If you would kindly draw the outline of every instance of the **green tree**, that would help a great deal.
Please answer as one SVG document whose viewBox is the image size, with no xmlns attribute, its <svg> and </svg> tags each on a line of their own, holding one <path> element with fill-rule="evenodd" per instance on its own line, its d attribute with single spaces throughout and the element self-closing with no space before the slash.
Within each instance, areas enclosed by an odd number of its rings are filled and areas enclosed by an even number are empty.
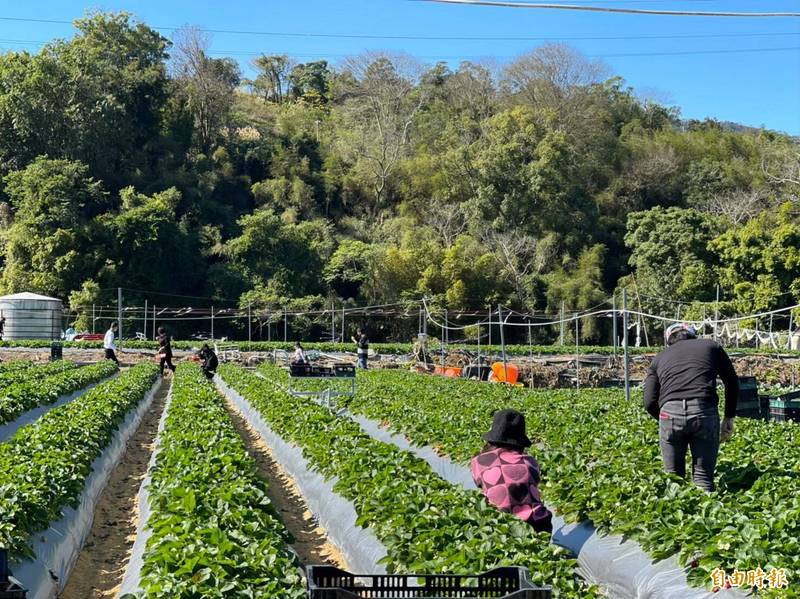
<svg viewBox="0 0 800 599">
<path fill-rule="evenodd" d="M 7 292 L 31 291 L 66 298 L 71 291 L 79 289 L 85 280 L 95 277 L 109 250 L 98 243 L 101 233 L 97 218 L 109 207 L 109 199 L 101 184 L 90 177 L 88 167 L 80 162 L 57 160 L 39 157 L 23 170 L 12 172 L 5 177 L 6 192 L 14 209 L 14 222 L 5 233 L 5 266 L 1 280 L 3 289 Z"/>
<path fill-rule="evenodd" d="M 786 202 L 777 213 L 764 211 L 757 217 L 740 227 L 728 230 L 712 241 L 710 246 L 719 256 L 721 264 L 720 279 L 726 290 L 733 290 L 737 306 L 740 311 L 777 309 L 800 301 L 800 224 L 796 203 Z"/>
<path fill-rule="evenodd" d="M 659 302 L 658 297 L 667 300 L 692 300 L 696 299 L 709 301 L 715 297 L 718 262 L 716 254 L 709 249 L 709 244 L 722 230 L 720 220 L 692 209 L 666 208 L 657 207 L 647 211 L 630 213 L 624 243 L 631 249 L 630 264 L 633 268 L 640 293 L 651 298 L 647 303 L 653 308 L 664 310 L 670 307 L 669 303 Z"/>
</svg>

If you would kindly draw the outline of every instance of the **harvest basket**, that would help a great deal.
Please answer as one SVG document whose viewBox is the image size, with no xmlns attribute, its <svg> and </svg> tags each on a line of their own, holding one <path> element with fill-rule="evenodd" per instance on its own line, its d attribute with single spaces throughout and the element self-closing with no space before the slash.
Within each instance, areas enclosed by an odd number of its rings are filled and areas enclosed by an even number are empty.
<svg viewBox="0 0 800 599">
<path fill-rule="evenodd" d="M 552 599 L 551 587 L 536 587 L 530 582 L 528 570 L 522 567 L 506 567 L 494 569 L 482 574 L 472 575 L 452 575 L 448 574 L 430 575 L 358 575 L 330 566 L 308 566 L 307 571 L 308 599 L 387 599 L 410 598 L 441 599 L 459 598 L 463 599 L 484 598 L 519 599 Z"/>
<path fill-rule="evenodd" d="M 800 422 L 800 391 L 795 391 L 778 397 L 770 399 L 770 419 L 778 422 L 791 421 Z"/>
</svg>

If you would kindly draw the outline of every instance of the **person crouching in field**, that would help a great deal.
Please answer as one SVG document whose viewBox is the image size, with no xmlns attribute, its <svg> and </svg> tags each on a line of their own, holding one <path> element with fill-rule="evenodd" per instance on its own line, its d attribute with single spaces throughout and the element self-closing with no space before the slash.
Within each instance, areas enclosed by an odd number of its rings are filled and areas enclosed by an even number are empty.
<svg viewBox="0 0 800 599">
<path fill-rule="evenodd" d="M 472 459 L 471 472 L 474 480 L 490 503 L 502 511 L 510 513 L 530 524 L 536 531 L 552 533 L 552 515 L 542 502 L 538 486 L 540 479 L 540 469 L 536 460 L 531 456 L 525 454 L 525 450 L 532 444 L 526 434 L 524 415 L 516 410 L 501 410 L 495 413 L 492 428 L 482 437 L 487 443 L 481 453 Z"/>
</svg>

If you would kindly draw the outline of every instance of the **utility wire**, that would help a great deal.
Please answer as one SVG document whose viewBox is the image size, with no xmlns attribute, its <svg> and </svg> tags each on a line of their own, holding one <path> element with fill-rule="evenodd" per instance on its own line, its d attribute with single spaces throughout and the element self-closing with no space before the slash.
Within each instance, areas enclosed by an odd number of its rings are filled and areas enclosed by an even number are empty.
<svg viewBox="0 0 800 599">
<path fill-rule="evenodd" d="M 208 33 L 276 37 L 351 39 L 408 40 L 451 41 L 596 41 L 667 39 L 694 39 L 717 38 L 759 37 L 798 36 L 800 32 L 747 33 L 695 34 L 665 34 L 609 36 L 452 36 L 385 34 L 350 34 L 248 30 L 222 29 L 199 27 L 200 30 Z M 0 16 L 0 21 L 27 22 L 72 25 L 72 21 L 28 18 L 6 17 Z M 181 27 L 150 26 L 154 29 L 162 31 L 176 31 Z M 11 41 L 24 41 L 22 40 L 7 40 Z"/>
<path fill-rule="evenodd" d="M 741 18 L 764 17 L 800 17 L 800 12 L 739 12 L 693 11 L 649 9 L 619 8 L 615 7 L 585 6 L 570 4 L 536 3 L 524 2 L 511 2 L 499 0 L 408 0 L 410 1 L 436 3 L 483 6 L 517 8 L 595 12 L 647 15 L 674 16 L 721 17 L 737 17 Z"/>
</svg>

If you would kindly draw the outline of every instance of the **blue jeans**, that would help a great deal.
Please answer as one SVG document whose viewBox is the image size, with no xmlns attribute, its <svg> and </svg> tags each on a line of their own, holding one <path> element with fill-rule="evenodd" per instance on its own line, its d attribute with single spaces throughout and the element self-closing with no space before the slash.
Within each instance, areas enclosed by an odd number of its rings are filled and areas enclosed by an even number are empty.
<svg viewBox="0 0 800 599">
<path fill-rule="evenodd" d="M 714 476 L 720 444 L 720 418 L 718 408 L 713 403 L 703 400 L 693 399 L 668 401 L 660 410 L 659 419 L 660 445 L 665 471 L 676 474 L 682 478 L 686 477 L 686 457 L 687 449 L 691 449 L 693 481 L 696 486 L 707 491 L 714 491 Z"/>
<path fill-rule="evenodd" d="M 358 368 L 368 369 L 367 360 L 367 354 L 358 354 L 357 367 Z"/>
</svg>

